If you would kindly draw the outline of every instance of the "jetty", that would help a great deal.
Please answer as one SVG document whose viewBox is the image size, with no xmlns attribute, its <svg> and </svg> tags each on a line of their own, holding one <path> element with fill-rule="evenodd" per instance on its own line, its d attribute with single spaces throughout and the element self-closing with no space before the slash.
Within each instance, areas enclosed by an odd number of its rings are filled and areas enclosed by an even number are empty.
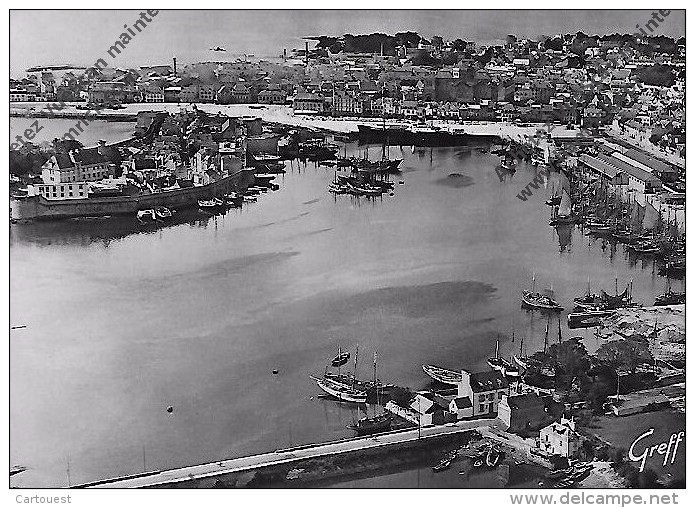
<svg viewBox="0 0 695 508">
<path fill-rule="evenodd" d="M 361 459 L 369 455 L 391 455 L 396 449 L 403 450 L 432 445 L 443 440 L 447 443 L 462 439 L 471 431 L 489 428 L 497 420 L 491 419 L 477 419 L 434 426 L 422 427 L 330 442 L 293 447 L 256 455 L 212 462 L 208 463 L 163 471 L 152 471 L 124 477 L 108 479 L 75 486 L 75 488 L 209 488 L 215 486 L 241 486 L 255 476 L 255 472 L 267 472 L 269 477 L 290 479 L 299 475 L 294 471 L 304 471 L 312 462 L 323 459 L 328 460 L 338 457 L 348 461 Z"/>
</svg>

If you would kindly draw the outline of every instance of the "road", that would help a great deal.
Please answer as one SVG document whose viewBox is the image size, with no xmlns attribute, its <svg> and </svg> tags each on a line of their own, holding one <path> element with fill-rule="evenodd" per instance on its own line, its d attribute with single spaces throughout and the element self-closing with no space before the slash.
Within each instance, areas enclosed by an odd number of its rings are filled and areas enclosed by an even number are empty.
<svg viewBox="0 0 695 508">
<path fill-rule="evenodd" d="M 394 445 L 434 437 L 458 433 L 474 429 L 487 428 L 495 422 L 492 418 L 483 420 L 465 421 L 439 426 L 425 427 L 421 429 L 412 429 L 359 438 L 289 449 L 256 455 L 163 471 L 158 471 L 134 477 L 110 480 L 86 485 L 90 488 L 141 488 L 159 486 L 220 475 L 287 463 L 294 461 Z"/>
</svg>

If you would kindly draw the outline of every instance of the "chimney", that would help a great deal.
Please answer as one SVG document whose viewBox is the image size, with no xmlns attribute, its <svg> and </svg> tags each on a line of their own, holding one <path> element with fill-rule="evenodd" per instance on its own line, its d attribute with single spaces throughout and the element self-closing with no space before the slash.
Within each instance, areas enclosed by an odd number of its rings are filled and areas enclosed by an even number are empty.
<svg viewBox="0 0 695 508">
<path fill-rule="evenodd" d="M 309 48 L 309 44 L 308 41 L 305 41 L 305 63 L 308 63 Z"/>
<path fill-rule="evenodd" d="M 106 144 L 105 140 L 100 139 L 98 142 L 98 153 L 102 155 L 105 155 L 106 151 Z"/>
<path fill-rule="evenodd" d="M 283 61 L 286 61 L 287 56 L 287 52 L 286 48 L 283 48 Z"/>
<path fill-rule="evenodd" d="M 178 76 L 177 75 L 177 72 L 176 57 L 173 57 L 173 69 L 174 77 Z"/>
</svg>

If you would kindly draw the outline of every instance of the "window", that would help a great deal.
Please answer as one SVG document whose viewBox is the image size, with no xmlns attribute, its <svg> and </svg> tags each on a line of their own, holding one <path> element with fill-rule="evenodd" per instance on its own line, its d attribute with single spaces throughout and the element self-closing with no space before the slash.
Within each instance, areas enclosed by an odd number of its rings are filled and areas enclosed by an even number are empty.
<svg viewBox="0 0 695 508">
<path fill-rule="evenodd" d="M 495 394 L 494 393 L 490 393 L 489 395 L 488 393 L 488 400 L 493 401 L 495 397 Z"/>
<path fill-rule="evenodd" d="M 486 405 L 481 403 L 479 408 L 480 412 L 486 412 Z"/>
</svg>

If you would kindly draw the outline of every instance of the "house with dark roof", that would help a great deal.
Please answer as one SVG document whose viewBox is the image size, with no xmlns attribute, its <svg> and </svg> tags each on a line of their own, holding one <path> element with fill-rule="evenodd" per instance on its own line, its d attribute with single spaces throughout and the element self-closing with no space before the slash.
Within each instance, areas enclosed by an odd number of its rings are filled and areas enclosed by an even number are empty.
<svg viewBox="0 0 695 508">
<path fill-rule="evenodd" d="M 543 397 L 533 392 L 527 394 L 504 397 L 498 406 L 498 417 L 507 427 L 507 431 L 525 438 L 533 436 L 538 436 L 541 429 L 558 420 L 562 417 L 563 406 L 551 397 Z"/>
<path fill-rule="evenodd" d="M 509 384 L 506 378 L 498 371 L 491 371 L 476 373 L 472 373 L 462 370 L 462 380 L 458 383 L 457 398 L 469 398 L 472 406 L 472 417 L 492 417 L 496 415 L 498 411 L 498 405 L 504 396 L 509 396 Z"/>
</svg>

